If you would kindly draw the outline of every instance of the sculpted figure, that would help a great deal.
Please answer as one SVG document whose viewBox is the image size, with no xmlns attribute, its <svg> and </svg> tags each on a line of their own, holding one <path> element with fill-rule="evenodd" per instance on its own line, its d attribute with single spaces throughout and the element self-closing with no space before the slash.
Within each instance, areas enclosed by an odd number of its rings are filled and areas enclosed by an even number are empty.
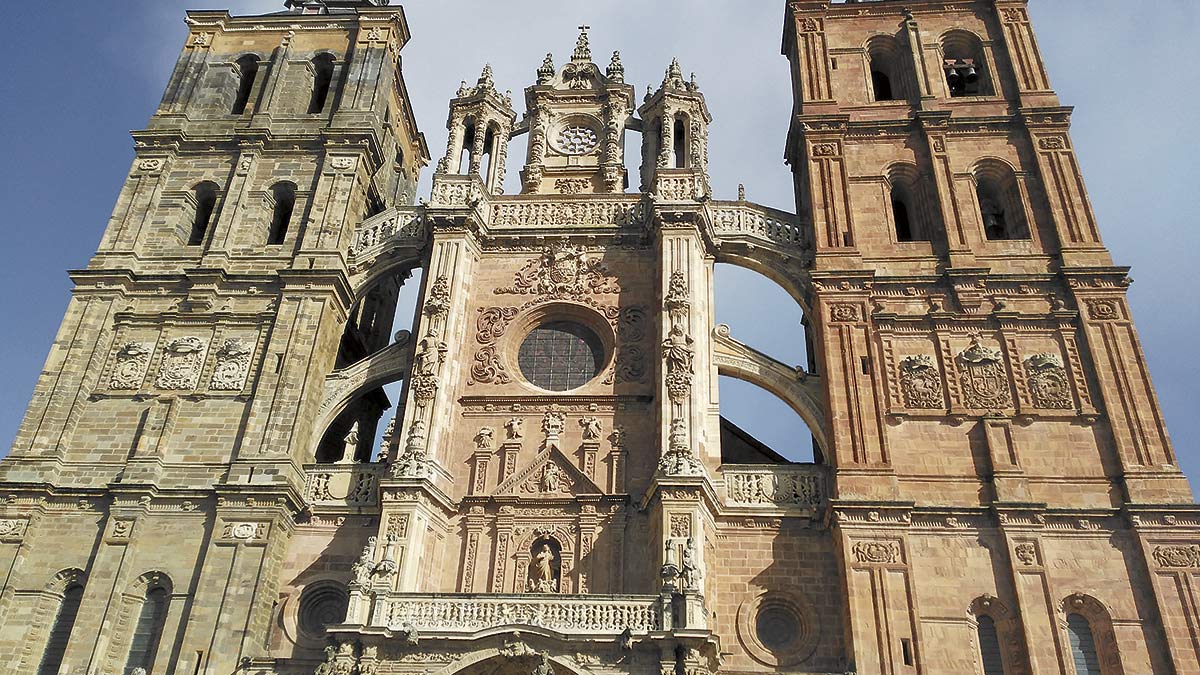
<svg viewBox="0 0 1200 675">
<path fill-rule="evenodd" d="M 530 575 L 527 585 L 527 590 L 539 593 L 553 593 L 558 591 L 555 575 L 555 565 L 557 558 L 553 550 L 548 543 L 544 543 L 534 556 L 530 566 Z"/>
</svg>

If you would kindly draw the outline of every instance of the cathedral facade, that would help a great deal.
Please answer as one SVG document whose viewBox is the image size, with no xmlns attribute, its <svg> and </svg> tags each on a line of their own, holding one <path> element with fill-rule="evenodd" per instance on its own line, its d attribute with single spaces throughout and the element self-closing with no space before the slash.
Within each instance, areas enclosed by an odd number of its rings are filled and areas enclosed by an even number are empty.
<svg viewBox="0 0 1200 675">
<path fill-rule="evenodd" d="M 4 672 L 76 675 L 552 675 L 771 673 L 1123 675 L 1200 673 L 1200 516 L 1170 444 L 1125 297 L 1130 278 L 1102 245 L 1069 134 L 1071 112 L 1051 90 L 1023 0 L 781 2 L 794 105 L 784 153 L 795 179 L 795 212 L 713 197 L 708 178 L 709 111 L 697 80 L 673 61 L 642 96 L 626 78 L 619 53 L 595 59 L 586 27 L 566 60 L 547 55 L 520 99 L 499 90 L 490 67 L 449 101 L 447 153 L 432 159 L 411 109 L 400 65 L 409 30 L 402 9 L 383 0 L 288 0 L 280 13 L 237 18 L 216 10 L 187 13 L 188 37 L 156 113 L 134 137 L 137 153 L 95 257 L 73 275 L 74 294 L 9 456 L 0 463 L 0 648 Z M 809 364 L 785 364 L 755 350 L 713 319 L 713 267 L 718 263 L 748 267 L 781 285 L 805 312 L 804 329 L 780 326 L 808 345 Z M 792 463 L 721 417 L 717 377 L 744 379 L 783 399 L 812 432 L 816 462 Z M 504 193 L 509 141 L 528 143 L 518 194 Z M 398 299 L 407 282 L 419 298 L 410 329 L 394 333 Z M 432 194 L 417 200 L 417 178 L 432 165 Z"/>
</svg>

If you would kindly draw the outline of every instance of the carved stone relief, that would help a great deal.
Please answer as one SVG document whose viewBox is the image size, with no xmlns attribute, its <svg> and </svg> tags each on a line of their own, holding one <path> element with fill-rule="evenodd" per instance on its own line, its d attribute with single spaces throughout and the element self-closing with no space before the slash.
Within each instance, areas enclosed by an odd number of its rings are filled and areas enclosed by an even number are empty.
<svg viewBox="0 0 1200 675">
<path fill-rule="evenodd" d="M 141 387 L 148 368 L 153 347 L 152 343 L 136 342 L 127 342 L 118 349 L 114 357 L 114 362 L 109 388 L 117 390 L 135 390 Z"/>
<path fill-rule="evenodd" d="M 1200 568 L 1200 545 L 1176 545 L 1174 546 L 1159 546 L 1155 547 L 1152 554 L 1155 561 L 1162 568 Z"/>
<path fill-rule="evenodd" d="M 852 552 L 857 562 L 865 564 L 893 564 L 899 562 L 900 558 L 899 546 L 894 542 L 856 542 L 852 548 Z"/>
<path fill-rule="evenodd" d="M 184 390 L 195 389 L 199 377 L 208 344 L 199 337 L 190 336 L 172 340 L 165 346 L 155 385 L 161 389 Z"/>
<path fill-rule="evenodd" d="M 1074 407 L 1067 373 L 1060 355 L 1047 353 L 1034 355 L 1025 360 L 1025 365 L 1028 376 L 1028 385 L 1034 406 L 1038 408 L 1070 410 Z"/>
<path fill-rule="evenodd" d="M 900 362 L 900 384 L 904 399 L 905 407 L 913 409 L 936 409 L 945 407 L 941 373 L 933 357 L 926 355 L 907 356 Z"/>
<path fill-rule="evenodd" d="M 977 339 L 973 339 L 972 344 L 958 355 L 959 379 L 962 391 L 963 403 L 966 407 L 976 409 L 997 409 L 1009 407 L 1011 403 L 1011 398 L 1008 374 L 1003 362 L 1003 357 L 1000 351 L 983 346 Z"/>
<path fill-rule="evenodd" d="M 581 297 L 588 294 L 615 294 L 621 291 L 619 284 L 600 261 L 585 255 L 583 249 L 563 242 L 559 242 L 545 248 L 541 256 L 530 260 L 515 276 L 513 286 L 497 289 L 493 292 L 498 295 L 514 294 L 519 295 L 537 294 L 558 297 Z"/>
<path fill-rule="evenodd" d="M 480 346 L 475 353 L 470 370 L 470 383 L 491 384 L 506 384 L 512 381 L 499 357 L 495 343 L 503 335 L 509 324 L 520 311 L 515 307 L 492 307 L 480 309 L 480 314 L 477 320 L 477 328 L 476 341 Z"/>
<path fill-rule="evenodd" d="M 240 391 L 243 387 L 250 367 L 253 350 L 253 345 L 239 338 L 231 338 L 225 340 L 216 352 L 216 359 L 210 384 L 213 390 L 230 391 Z"/>
</svg>

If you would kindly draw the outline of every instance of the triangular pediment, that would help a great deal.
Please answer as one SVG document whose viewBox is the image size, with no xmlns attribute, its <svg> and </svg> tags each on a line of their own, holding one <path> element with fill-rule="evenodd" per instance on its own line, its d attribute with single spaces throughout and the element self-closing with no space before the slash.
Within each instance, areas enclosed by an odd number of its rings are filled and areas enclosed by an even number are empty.
<svg viewBox="0 0 1200 675">
<path fill-rule="evenodd" d="M 510 495 L 534 498 L 556 498 L 603 494 L 602 490 L 567 457 L 556 447 L 552 446 L 541 452 L 528 464 L 517 471 L 498 486 L 495 495 Z"/>
</svg>

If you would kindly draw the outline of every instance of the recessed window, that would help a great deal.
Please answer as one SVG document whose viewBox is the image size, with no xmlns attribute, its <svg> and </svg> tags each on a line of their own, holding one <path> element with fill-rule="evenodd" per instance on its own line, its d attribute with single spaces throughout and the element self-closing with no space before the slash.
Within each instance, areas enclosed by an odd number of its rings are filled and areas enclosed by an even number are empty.
<svg viewBox="0 0 1200 675">
<path fill-rule="evenodd" d="M 755 626 L 757 637 L 764 647 L 774 652 L 785 652 L 791 649 L 799 639 L 801 628 L 799 617 L 789 607 L 781 605 L 769 605 L 760 610 L 756 618 Z"/>
<path fill-rule="evenodd" d="M 327 626 L 344 623 L 348 604 L 348 597 L 340 587 L 329 584 L 323 584 L 318 586 L 306 588 L 301 596 L 298 613 L 298 624 L 301 632 L 313 638 L 323 638 Z"/>
<path fill-rule="evenodd" d="M 518 361 L 521 372 L 529 382 L 543 389 L 554 391 L 565 391 L 581 387 L 596 377 L 602 368 L 604 359 L 604 347 L 599 337 L 590 329 L 581 324 L 569 321 L 554 321 L 539 325 L 530 332 L 521 345 L 518 356 Z"/>
</svg>

